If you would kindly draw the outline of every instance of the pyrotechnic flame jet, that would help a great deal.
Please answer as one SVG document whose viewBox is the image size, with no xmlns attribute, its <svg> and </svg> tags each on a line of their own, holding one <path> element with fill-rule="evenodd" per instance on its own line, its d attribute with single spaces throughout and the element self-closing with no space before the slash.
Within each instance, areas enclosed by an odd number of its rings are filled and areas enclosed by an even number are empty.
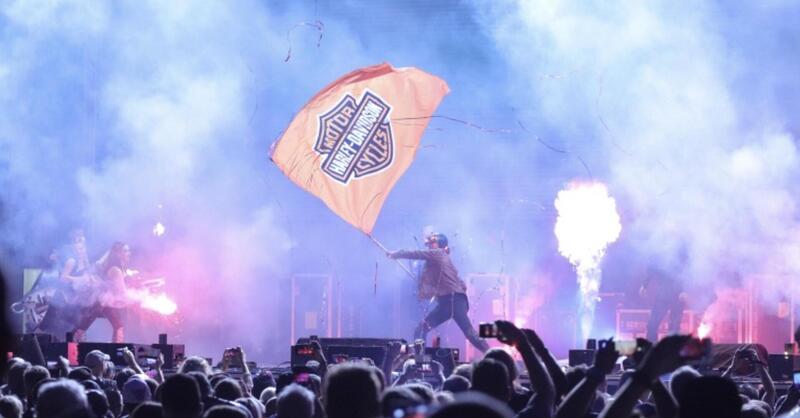
<svg viewBox="0 0 800 418">
<path fill-rule="evenodd" d="M 579 313 L 581 333 L 584 340 L 590 336 L 601 279 L 600 265 L 608 245 L 616 241 L 621 233 L 620 217 L 616 209 L 616 201 L 609 195 L 605 184 L 595 182 L 587 183 L 574 182 L 558 193 L 554 203 L 558 213 L 554 231 L 559 243 L 559 253 L 568 259 L 575 269 L 579 286 L 580 300 Z"/>
</svg>

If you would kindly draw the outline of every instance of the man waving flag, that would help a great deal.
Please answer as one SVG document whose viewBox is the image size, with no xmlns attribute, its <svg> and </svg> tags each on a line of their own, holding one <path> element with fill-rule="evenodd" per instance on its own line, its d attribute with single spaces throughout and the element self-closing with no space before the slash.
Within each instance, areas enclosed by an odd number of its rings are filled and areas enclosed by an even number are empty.
<svg viewBox="0 0 800 418">
<path fill-rule="evenodd" d="M 319 92 L 301 109 L 284 133 L 272 146 L 271 159 L 294 183 L 321 199 L 333 212 L 369 236 L 388 193 L 414 160 L 421 137 L 433 112 L 449 90 L 444 80 L 412 67 L 395 68 L 387 63 L 356 70 L 338 79 Z"/>
</svg>

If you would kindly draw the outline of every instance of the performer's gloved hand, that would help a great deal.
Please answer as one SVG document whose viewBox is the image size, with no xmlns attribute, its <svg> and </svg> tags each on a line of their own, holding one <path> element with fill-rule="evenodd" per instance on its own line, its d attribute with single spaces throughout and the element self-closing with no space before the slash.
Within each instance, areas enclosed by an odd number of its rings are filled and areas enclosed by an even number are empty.
<svg viewBox="0 0 800 418">
<path fill-rule="evenodd" d="M 397 259 L 399 254 L 399 251 L 387 251 L 386 254 L 388 258 L 393 259 Z"/>
</svg>

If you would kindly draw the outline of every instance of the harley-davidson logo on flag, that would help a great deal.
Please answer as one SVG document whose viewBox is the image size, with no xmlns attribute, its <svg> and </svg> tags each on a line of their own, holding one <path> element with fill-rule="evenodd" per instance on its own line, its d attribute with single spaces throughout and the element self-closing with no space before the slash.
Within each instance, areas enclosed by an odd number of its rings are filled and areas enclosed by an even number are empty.
<svg viewBox="0 0 800 418">
<path fill-rule="evenodd" d="M 432 114 L 449 89 L 443 80 L 415 68 L 394 68 L 387 63 L 353 71 L 330 84 L 316 95 L 300 110 L 284 133 L 272 146 L 271 159 L 293 182 L 319 198 L 335 213 L 367 234 L 371 232 L 381 208 L 389 192 L 413 161 L 422 135 Z"/>
<path fill-rule="evenodd" d="M 353 177 L 360 177 L 375 173 L 389 166 L 392 162 L 393 144 L 391 125 L 388 119 L 391 107 L 372 92 L 365 91 L 360 101 L 356 101 L 352 96 L 346 94 L 340 102 L 330 111 L 319 117 L 319 130 L 314 148 L 317 152 L 328 155 L 321 166 L 323 171 L 332 178 L 345 184 Z"/>
</svg>

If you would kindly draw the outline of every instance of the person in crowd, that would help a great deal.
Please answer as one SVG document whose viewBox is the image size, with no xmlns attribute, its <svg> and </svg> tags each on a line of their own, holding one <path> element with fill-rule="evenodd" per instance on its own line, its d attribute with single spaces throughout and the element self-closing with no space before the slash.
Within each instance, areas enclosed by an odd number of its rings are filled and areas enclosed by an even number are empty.
<svg viewBox="0 0 800 418">
<path fill-rule="evenodd" d="M 87 396 L 83 387 L 75 381 L 64 379 L 58 381 L 47 383 L 40 388 L 35 411 L 37 418 L 57 418 L 74 414 L 78 415 L 83 414 L 88 416 L 90 413 Z"/>
<path fill-rule="evenodd" d="M 102 390 L 96 389 L 92 389 L 86 391 L 87 401 L 91 410 L 94 414 L 96 418 L 113 418 L 113 414 L 111 413 L 110 406 L 106 394 Z"/>
<path fill-rule="evenodd" d="M 204 410 L 203 399 L 196 378 L 188 374 L 179 373 L 169 377 L 165 381 L 161 386 L 161 401 L 164 418 L 200 418 Z M 200 376 L 205 377 L 201 373 Z"/>
<path fill-rule="evenodd" d="M 236 380 L 229 378 L 222 378 L 214 387 L 214 396 L 224 400 L 233 401 L 243 396 L 243 393 L 240 384 Z"/>
<path fill-rule="evenodd" d="M 315 396 L 311 391 L 297 384 L 289 384 L 281 393 L 277 398 L 277 418 L 310 418 L 314 417 L 315 409 Z"/>
<path fill-rule="evenodd" d="M 335 365 L 327 374 L 323 389 L 324 408 L 329 418 L 376 418 L 380 416 L 380 384 L 374 372 L 366 366 L 354 364 Z"/>
<path fill-rule="evenodd" d="M 4 418 L 22 418 L 24 410 L 25 409 L 21 400 L 15 396 L 11 395 L 9 396 L 0 396 L 0 415 Z"/>
<path fill-rule="evenodd" d="M 464 377 L 454 374 L 445 379 L 442 389 L 443 391 L 447 391 L 453 394 L 464 392 L 470 389 L 470 381 Z"/>
<path fill-rule="evenodd" d="M 50 373 L 46 367 L 36 365 L 38 366 L 33 366 L 26 370 L 23 376 L 23 382 L 25 393 L 25 398 L 28 405 L 32 405 L 34 397 L 34 389 L 40 381 L 50 378 Z"/>
<path fill-rule="evenodd" d="M 15 361 L 9 368 L 7 379 L 7 384 L 2 389 L 2 395 L 13 395 L 22 400 L 26 399 L 26 392 L 24 382 L 24 374 L 32 367 L 31 364 L 23 360 L 18 362 Z"/>
</svg>

